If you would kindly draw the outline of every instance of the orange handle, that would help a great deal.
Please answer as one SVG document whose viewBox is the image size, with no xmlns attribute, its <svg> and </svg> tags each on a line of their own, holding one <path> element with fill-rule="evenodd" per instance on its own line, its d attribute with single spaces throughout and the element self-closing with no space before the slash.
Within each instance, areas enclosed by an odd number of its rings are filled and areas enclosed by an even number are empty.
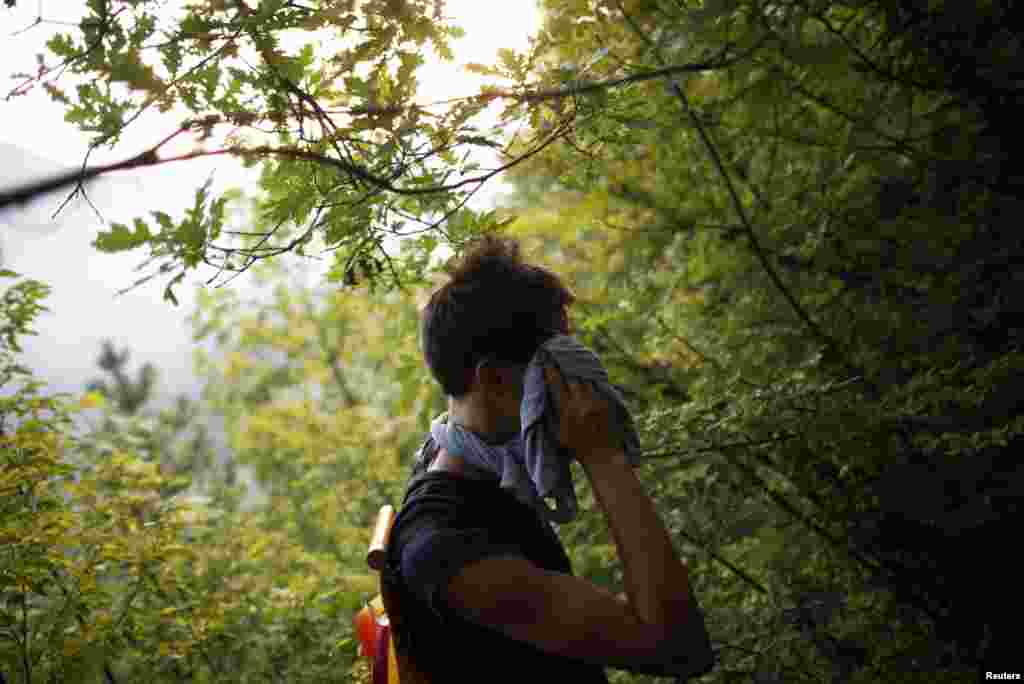
<svg viewBox="0 0 1024 684">
<path fill-rule="evenodd" d="M 394 507 L 386 505 L 381 507 L 374 529 L 367 555 L 367 563 L 370 568 L 379 572 L 384 566 L 386 546 L 395 517 Z"/>
<path fill-rule="evenodd" d="M 394 644 L 393 638 L 388 638 L 388 669 L 387 684 L 400 684 L 401 680 L 400 679 L 397 660 L 397 655 Z"/>
</svg>

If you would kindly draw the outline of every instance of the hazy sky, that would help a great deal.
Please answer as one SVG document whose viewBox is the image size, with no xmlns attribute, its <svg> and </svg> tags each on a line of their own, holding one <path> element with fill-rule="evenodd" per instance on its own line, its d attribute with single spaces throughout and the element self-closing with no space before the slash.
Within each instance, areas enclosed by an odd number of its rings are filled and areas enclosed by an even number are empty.
<svg viewBox="0 0 1024 684">
<path fill-rule="evenodd" d="M 57 193 L 14 211 L 0 212 L 0 245 L 3 267 L 50 284 L 54 291 L 44 303 L 53 311 L 37 320 L 38 337 L 26 339 L 24 361 L 55 391 L 80 392 L 87 380 L 99 374 L 95 364 L 104 337 L 132 350 L 130 366 L 134 371 L 146 360 L 159 367 L 163 400 L 183 392 L 197 397 L 199 388 L 192 372 L 192 347 L 187 319 L 194 307 L 193 289 L 211 276 L 213 271 L 193 275 L 176 288 L 180 307 L 162 301 L 163 281 L 158 278 L 125 295 L 115 296 L 143 274 L 132 271 L 145 254 L 103 255 L 89 245 L 105 225 L 83 201 L 69 206 L 55 219 L 50 218 L 65 196 Z M 38 91 L 0 103 L 0 188 L 81 164 L 89 137 L 63 121 L 63 109 Z M 113 175 L 97 183 L 90 196 L 105 221 L 127 222 L 156 208 L 178 217 L 212 171 L 219 187 L 252 183 L 236 161 L 223 157 Z M 498 47 L 524 48 L 539 19 L 533 0 L 502 3 L 501 22 L 495 21 L 493 4 L 476 0 L 449 0 L 449 12 L 467 32 L 467 37 L 455 43 L 456 65 L 430 64 L 421 77 L 422 89 L 437 99 L 475 92 L 482 81 L 457 69 L 463 62 L 492 62 Z M 0 9 L 0 72 L 34 71 L 34 56 L 61 25 L 44 23 L 22 32 L 35 21 L 41 5 L 44 19 L 76 22 L 84 12 L 84 2 L 66 0 L 19 0 L 15 9 Z M 157 142 L 183 118 L 173 113 L 139 120 L 113 151 L 96 151 L 89 163 L 124 159 Z M 227 287 L 250 289 L 245 275 Z M 18 81 L 5 79 L 0 95 Z M 0 281 L 3 290 L 11 281 Z"/>
</svg>

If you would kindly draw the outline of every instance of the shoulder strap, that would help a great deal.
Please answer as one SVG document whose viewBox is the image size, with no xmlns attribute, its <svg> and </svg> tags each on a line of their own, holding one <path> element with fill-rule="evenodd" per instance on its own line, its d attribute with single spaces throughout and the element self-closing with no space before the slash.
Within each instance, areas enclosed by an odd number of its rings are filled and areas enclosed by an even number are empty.
<svg viewBox="0 0 1024 684">
<path fill-rule="evenodd" d="M 391 627 L 390 635 L 397 661 L 400 684 L 430 684 L 431 680 L 421 671 L 415 665 L 411 659 L 408 650 L 408 644 L 404 643 L 404 637 L 408 634 L 402 621 L 403 616 L 402 603 L 403 592 L 390 568 L 386 568 L 381 574 L 380 583 L 380 589 L 385 609 Z"/>
<path fill-rule="evenodd" d="M 410 641 L 414 639 L 411 627 L 404 622 L 403 602 L 408 595 L 402 584 L 400 565 L 387 556 L 380 576 L 380 591 L 385 610 L 391 627 L 390 636 L 397 662 L 399 677 L 399 684 L 431 684 L 431 679 L 418 668 L 411 658 Z M 398 527 L 398 523 L 401 516 L 401 511 L 395 521 L 394 529 Z M 407 506 L 403 505 L 403 511 Z"/>
<path fill-rule="evenodd" d="M 431 679 L 419 669 L 410 657 L 408 640 L 410 636 L 407 625 L 403 622 L 404 613 L 402 605 L 405 593 L 401 584 L 400 565 L 388 555 L 386 547 L 384 561 L 380 574 L 380 592 L 390 626 L 390 638 L 398 666 L 399 682 L 394 684 L 431 684 Z M 426 471 L 430 461 L 437 451 L 432 439 L 429 435 L 418 452 L 413 468 L 410 484 Z M 390 532 L 397 530 L 410 501 L 414 497 L 412 491 L 407 491 L 400 510 L 394 520 Z"/>
</svg>

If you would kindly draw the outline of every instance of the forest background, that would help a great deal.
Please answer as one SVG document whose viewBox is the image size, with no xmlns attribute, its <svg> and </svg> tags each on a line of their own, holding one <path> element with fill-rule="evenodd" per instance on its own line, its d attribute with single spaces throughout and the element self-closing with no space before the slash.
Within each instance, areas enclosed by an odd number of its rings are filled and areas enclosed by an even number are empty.
<svg viewBox="0 0 1024 684">
<path fill-rule="evenodd" d="M 79 395 L 52 395 L 19 360 L 20 344 L 45 306 L 47 284 L 7 271 L 0 307 L 0 459 L 0 676 L 3 682 L 96 681 L 367 681 L 366 663 L 357 656 L 350 618 L 377 589 L 363 555 L 378 506 L 400 501 L 413 454 L 445 401 L 417 352 L 417 311 L 440 278 L 436 256 L 488 231 L 516 236 L 532 258 L 566 275 L 580 299 L 573 312 L 577 336 L 598 352 L 635 411 L 647 458 L 639 472 L 693 571 L 719 663 L 706 682 L 975 682 L 984 670 L 1015 672 L 1016 574 L 1007 554 L 1019 528 L 1022 359 L 1019 340 L 1020 172 L 1008 145 L 1021 105 L 1021 11 L 1009 2 L 545 0 L 543 26 L 526 52 L 500 51 L 496 64 L 472 66 L 494 84 L 466 97 L 427 103 L 416 100 L 416 74 L 429 50 L 445 57 L 452 36 L 441 1 L 202 0 L 166 19 L 151 0 L 88 0 L 89 16 L 57 38 L 16 89 L 44 88 L 99 149 L 116 149 L 126 130 L 150 113 L 184 106 L 188 117 L 159 144 L 88 169 L 69 190 L 87 195 L 93 177 L 219 155 L 237 156 L 259 172 L 258 193 L 197 188 L 194 206 L 181 217 L 155 211 L 100 233 L 95 248 L 139 258 L 172 305 L 185 274 L 209 271 L 212 283 L 251 269 L 274 295 L 251 303 L 226 286 L 203 293 L 192 316 L 197 372 L 207 380 L 202 400 L 151 411 L 153 370 L 132 371 L 123 353 L 107 348 L 97 381 Z M 577 477 L 583 519 L 559 529 L 578 574 L 615 588 L 623 580 L 612 542 L 583 477 Z M 287 277 L 305 255 L 325 253 L 332 261 L 319 288 L 296 288 Z M 472 193 L 496 177 L 512 182 L 516 192 L 496 210 L 471 210 Z M 296 31 L 332 33 L 334 46 L 282 50 L 279 35 Z M 214 415 L 227 426 L 228 457 L 217 459 L 202 426 Z M 91 409 L 103 416 L 87 431 L 73 429 L 73 417 Z M 54 188 L 0 194 L 1 207 Z M 494 168 L 469 151 L 498 151 Z M 616 683 L 648 679 L 613 671 Z"/>
</svg>

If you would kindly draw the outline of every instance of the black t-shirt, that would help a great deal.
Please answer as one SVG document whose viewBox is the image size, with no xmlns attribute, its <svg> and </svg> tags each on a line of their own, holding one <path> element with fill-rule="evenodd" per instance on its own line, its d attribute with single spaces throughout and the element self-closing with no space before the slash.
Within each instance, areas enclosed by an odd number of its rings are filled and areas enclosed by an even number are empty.
<svg viewBox="0 0 1024 684">
<path fill-rule="evenodd" d="M 522 555 L 541 568 L 571 575 L 571 564 L 555 532 L 531 509 L 492 482 L 464 478 L 441 471 L 420 472 L 411 479 L 401 509 L 393 525 L 387 551 L 386 579 L 401 602 L 401 626 L 392 621 L 397 645 L 408 644 L 407 652 L 420 669 L 436 683 L 465 681 L 508 682 L 553 681 L 586 684 L 608 684 L 603 667 L 541 652 L 531 645 L 510 638 L 497 631 L 469 622 L 450 608 L 447 599 L 448 582 L 465 566 L 486 557 L 509 554 Z"/>
<path fill-rule="evenodd" d="M 429 436 L 421 449 L 399 513 L 394 522 L 387 550 L 387 563 L 381 577 L 396 645 L 410 656 L 418 668 L 435 684 L 482 680 L 490 684 L 562 681 L 584 684 L 608 684 L 603 667 L 542 652 L 531 645 L 469 621 L 451 609 L 447 601 L 447 585 L 464 566 L 486 557 L 511 554 L 522 556 L 544 569 L 572 575 L 571 563 L 556 533 L 535 511 L 492 482 L 465 478 L 442 471 L 426 471 L 438 449 Z M 678 655 L 664 665 L 630 665 L 624 669 L 648 675 L 686 679 L 703 675 L 713 670 L 715 659 L 702 611 L 694 597 L 694 619 L 678 634 Z"/>
</svg>

